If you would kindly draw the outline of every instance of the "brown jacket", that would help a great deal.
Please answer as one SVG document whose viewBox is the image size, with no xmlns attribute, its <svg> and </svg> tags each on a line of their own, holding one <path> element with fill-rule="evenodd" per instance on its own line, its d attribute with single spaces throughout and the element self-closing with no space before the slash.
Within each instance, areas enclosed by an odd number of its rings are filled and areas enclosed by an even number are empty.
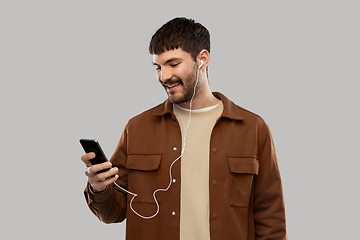
<svg viewBox="0 0 360 240">
<path fill-rule="evenodd" d="M 287 240 L 282 184 L 274 146 L 270 130 L 261 117 L 238 106 L 219 93 L 212 94 L 223 101 L 224 109 L 212 132 L 210 144 L 210 177 L 209 181 L 210 197 L 210 232 L 211 240 L 263 240 L 267 239 L 278 240 Z M 179 125 L 172 111 L 172 105 L 167 99 L 165 102 L 131 119 L 126 126 L 118 145 L 111 159 L 113 165 L 119 168 L 119 178 L 116 183 L 139 195 L 133 201 L 133 208 L 139 213 L 145 216 L 151 216 L 156 212 L 157 208 L 152 195 L 157 188 L 166 188 L 169 183 L 169 171 L 170 165 L 181 153 L 181 134 Z M 128 196 L 113 185 L 109 186 L 105 192 L 95 195 L 89 189 L 89 185 L 85 190 L 85 197 L 92 212 L 102 221 L 106 223 L 122 222 L 126 217 L 126 235 L 128 240 L 154 239 L 159 240 L 174 240 L 179 239 L 180 210 L 180 187 L 181 181 L 180 160 L 173 165 L 172 176 L 176 180 L 167 192 L 160 192 L 156 194 L 160 207 L 160 212 L 156 217 L 147 220 L 141 218 L 134 214 L 129 205 L 132 196 Z"/>
</svg>

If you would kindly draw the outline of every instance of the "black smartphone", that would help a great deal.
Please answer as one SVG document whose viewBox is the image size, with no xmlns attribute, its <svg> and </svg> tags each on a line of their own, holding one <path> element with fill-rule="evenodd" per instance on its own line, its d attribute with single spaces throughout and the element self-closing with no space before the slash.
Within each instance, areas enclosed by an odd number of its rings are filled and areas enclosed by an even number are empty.
<svg viewBox="0 0 360 240">
<path fill-rule="evenodd" d="M 90 160 L 91 164 L 94 165 L 102 163 L 109 161 L 108 160 L 105 155 L 99 143 L 96 139 L 80 139 L 79 141 L 83 148 L 86 153 L 93 152 L 96 154 L 96 157 Z M 107 169 L 101 170 L 96 173 L 99 173 L 105 172 L 111 169 L 109 168 Z M 116 175 L 114 175 L 110 177 L 114 177 Z"/>
</svg>

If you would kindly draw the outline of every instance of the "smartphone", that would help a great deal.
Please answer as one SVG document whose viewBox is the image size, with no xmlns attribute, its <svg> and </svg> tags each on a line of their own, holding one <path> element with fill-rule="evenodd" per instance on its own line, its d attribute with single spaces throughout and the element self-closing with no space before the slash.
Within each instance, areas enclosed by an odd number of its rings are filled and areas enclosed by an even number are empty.
<svg viewBox="0 0 360 240">
<path fill-rule="evenodd" d="M 108 160 L 105 155 L 99 143 L 96 139 L 80 139 L 79 141 L 83 148 L 86 153 L 93 152 L 96 154 L 96 157 L 92 159 L 90 159 L 90 163 L 93 165 L 94 165 L 102 163 L 109 161 Z M 111 169 L 109 167 L 108 169 L 104 169 L 97 172 L 98 173 L 106 172 L 107 171 Z M 114 175 L 110 177 L 114 177 L 116 175 Z"/>
</svg>

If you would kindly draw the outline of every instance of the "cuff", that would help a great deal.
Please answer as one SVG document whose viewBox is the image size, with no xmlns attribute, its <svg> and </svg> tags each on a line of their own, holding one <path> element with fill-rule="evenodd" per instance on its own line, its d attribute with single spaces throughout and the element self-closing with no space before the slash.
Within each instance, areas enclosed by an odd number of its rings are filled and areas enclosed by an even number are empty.
<svg viewBox="0 0 360 240">
<path fill-rule="evenodd" d="M 105 202 L 111 197 L 112 193 L 112 189 L 111 185 L 107 187 L 104 191 L 97 193 L 99 192 L 94 192 L 89 182 L 87 185 L 86 193 L 87 192 L 89 203 L 101 203 Z"/>
</svg>

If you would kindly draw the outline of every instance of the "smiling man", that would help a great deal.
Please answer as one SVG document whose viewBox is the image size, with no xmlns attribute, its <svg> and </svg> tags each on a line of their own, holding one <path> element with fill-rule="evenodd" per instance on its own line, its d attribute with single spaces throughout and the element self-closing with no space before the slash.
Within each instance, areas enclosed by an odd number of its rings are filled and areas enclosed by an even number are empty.
<svg viewBox="0 0 360 240">
<path fill-rule="evenodd" d="M 102 221 L 106 223 L 121 222 L 127 218 L 126 238 L 130 240 L 146 239 L 217 240 L 263 240 L 267 239 L 278 240 L 287 239 L 282 185 L 274 145 L 269 128 L 261 117 L 236 105 L 220 93 L 212 92 L 209 85 L 207 70 L 210 58 L 210 34 L 204 26 L 186 18 L 175 18 L 162 26 L 152 37 L 149 48 L 160 84 L 164 87 L 169 98 L 162 103 L 130 119 L 124 130 L 117 147 L 109 163 L 91 165 L 89 160 L 94 158 L 94 153 L 89 153 L 81 157 L 87 168 L 88 184 L 85 190 L 85 197 L 92 212 Z M 99 173 L 96 172 L 111 167 L 107 172 Z"/>
</svg>

